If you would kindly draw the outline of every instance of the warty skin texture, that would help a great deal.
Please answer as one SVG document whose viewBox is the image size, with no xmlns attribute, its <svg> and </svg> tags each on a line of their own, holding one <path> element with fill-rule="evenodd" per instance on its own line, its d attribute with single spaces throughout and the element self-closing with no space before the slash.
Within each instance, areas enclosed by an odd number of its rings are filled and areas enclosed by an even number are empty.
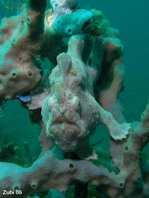
<svg viewBox="0 0 149 198">
<path fill-rule="evenodd" d="M 50 93 L 43 105 L 42 110 L 43 122 L 45 123 L 47 135 L 53 139 L 54 141 L 63 151 L 67 152 L 78 151 L 81 147 L 81 151 L 86 150 L 82 148 L 86 141 L 86 148 L 90 145 L 87 143 L 89 136 L 95 129 L 99 121 L 98 103 L 97 103 L 92 94 L 93 90 L 93 86 L 92 82 L 87 81 L 87 76 L 88 79 L 92 78 L 88 72 L 91 68 L 89 66 L 85 66 L 83 62 L 79 59 L 80 54 L 83 49 L 85 40 L 82 36 L 77 36 L 72 38 L 69 42 L 69 49 L 67 54 L 62 54 L 57 57 L 58 64 L 53 70 L 49 78 L 51 89 Z M 80 48 L 74 46 L 79 44 Z"/>
</svg>

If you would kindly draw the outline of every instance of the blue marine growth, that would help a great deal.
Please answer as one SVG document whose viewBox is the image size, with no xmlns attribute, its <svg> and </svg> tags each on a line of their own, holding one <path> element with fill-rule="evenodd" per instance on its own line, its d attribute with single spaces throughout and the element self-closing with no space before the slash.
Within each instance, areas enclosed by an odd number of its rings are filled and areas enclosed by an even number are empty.
<svg viewBox="0 0 149 198">
<path fill-rule="evenodd" d="M 67 36 L 69 36 L 77 34 L 81 34 L 82 32 L 83 25 L 94 15 L 91 12 L 84 9 L 79 9 L 74 12 L 66 14 L 61 15 L 57 17 L 53 20 L 52 25 L 56 32 L 60 35 L 64 37 Z"/>
<path fill-rule="evenodd" d="M 52 23 L 52 25 L 54 29 L 59 35 L 64 37 L 66 36 L 70 36 L 76 34 L 81 34 L 82 32 L 83 25 L 90 19 L 91 19 L 93 15 L 90 11 L 83 9 L 77 9 L 77 1 L 75 0 L 70 0 L 72 1 L 66 0 L 62 0 L 64 1 L 58 0 L 51 0 L 51 4 L 54 12 L 54 17 Z"/>
</svg>

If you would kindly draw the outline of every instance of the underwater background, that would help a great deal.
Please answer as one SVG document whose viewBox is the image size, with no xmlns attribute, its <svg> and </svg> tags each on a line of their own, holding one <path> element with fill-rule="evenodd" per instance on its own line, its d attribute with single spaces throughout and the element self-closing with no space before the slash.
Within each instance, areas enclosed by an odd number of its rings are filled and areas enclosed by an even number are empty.
<svg viewBox="0 0 149 198">
<path fill-rule="evenodd" d="M 121 40 L 124 46 L 124 61 L 126 73 L 125 76 L 124 91 L 120 95 L 122 105 L 124 109 L 126 119 L 130 122 L 140 120 L 141 113 L 143 112 L 148 102 L 149 98 L 149 14 L 148 10 L 149 6 L 149 0 L 120 0 L 79 0 L 80 7 L 88 9 L 98 9 L 102 11 L 109 19 L 112 22 L 113 26 L 119 30 L 121 35 Z M 38 137 L 40 133 L 40 125 L 31 123 L 29 116 L 29 112 L 24 108 L 23 108 L 18 100 L 14 100 L 6 103 L 0 110 L 0 160 L 11 160 L 10 156 L 4 156 L 4 145 L 8 144 L 10 147 L 10 143 L 15 144 L 15 151 L 18 155 L 23 156 L 22 163 L 31 164 L 34 157 L 36 158 L 40 152 L 40 146 L 38 141 Z M 9 11 L 5 9 L 5 7 L 0 4 L 0 18 L 7 17 L 16 14 L 16 10 Z M 97 132 L 93 138 L 92 137 L 92 142 L 94 142 L 94 137 L 98 135 L 99 139 L 103 136 L 104 139 L 100 146 L 108 149 L 107 145 L 108 135 L 101 134 L 102 130 L 97 130 Z"/>
</svg>

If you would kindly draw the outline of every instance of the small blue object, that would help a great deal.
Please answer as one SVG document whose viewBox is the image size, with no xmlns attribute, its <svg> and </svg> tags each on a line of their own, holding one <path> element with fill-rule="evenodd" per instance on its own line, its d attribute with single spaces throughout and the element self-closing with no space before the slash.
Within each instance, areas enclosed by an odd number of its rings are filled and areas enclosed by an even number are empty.
<svg viewBox="0 0 149 198">
<path fill-rule="evenodd" d="M 92 18 L 93 14 L 91 12 L 84 9 L 79 9 L 76 11 L 71 13 L 65 14 L 63 14 L 57 17 L 53 20 L 52 25 L 56 32 L 61 36 L 69 36 L 77 34 L 81 34 L 82 32 L 83 25 L 90 19 Z"/>
<path fill-rule="evenodd" d="M 16 98 L 18 98 L 20 101 L 28 103 L 26 102 L 29 102 L 31 100 L 31 96 L 25 96 L 17 95 Z"/>
</svg>

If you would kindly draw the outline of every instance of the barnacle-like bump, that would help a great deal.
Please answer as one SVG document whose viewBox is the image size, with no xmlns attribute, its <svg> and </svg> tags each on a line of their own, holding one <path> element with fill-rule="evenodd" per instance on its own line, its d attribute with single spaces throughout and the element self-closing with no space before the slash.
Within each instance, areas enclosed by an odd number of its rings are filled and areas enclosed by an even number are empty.
<svg viewBox="0 0 149 198">
<path fill-rule="evenodd" d="M 30 71 L 28 71 L 28 76 L 32 76 L 34 74 Z"/>
<path fill-rule="evenodd" d="M 74 166 L 71 162 L 69 165 L 70 170 L 71 169 L 75 168 L 74 167 Z"/>
<path fill-rule="evenodd" d="M 31 186 L 33 189 L 36 189 L 38 185 L 36 183 L 32 183 Z"/>
<path fill-rule="evenodd" d="M 13 71 L 11 75 L 13 76 L 11 77 L 16 77 L 16 73 L 14 72 Z"/>
</svg>

